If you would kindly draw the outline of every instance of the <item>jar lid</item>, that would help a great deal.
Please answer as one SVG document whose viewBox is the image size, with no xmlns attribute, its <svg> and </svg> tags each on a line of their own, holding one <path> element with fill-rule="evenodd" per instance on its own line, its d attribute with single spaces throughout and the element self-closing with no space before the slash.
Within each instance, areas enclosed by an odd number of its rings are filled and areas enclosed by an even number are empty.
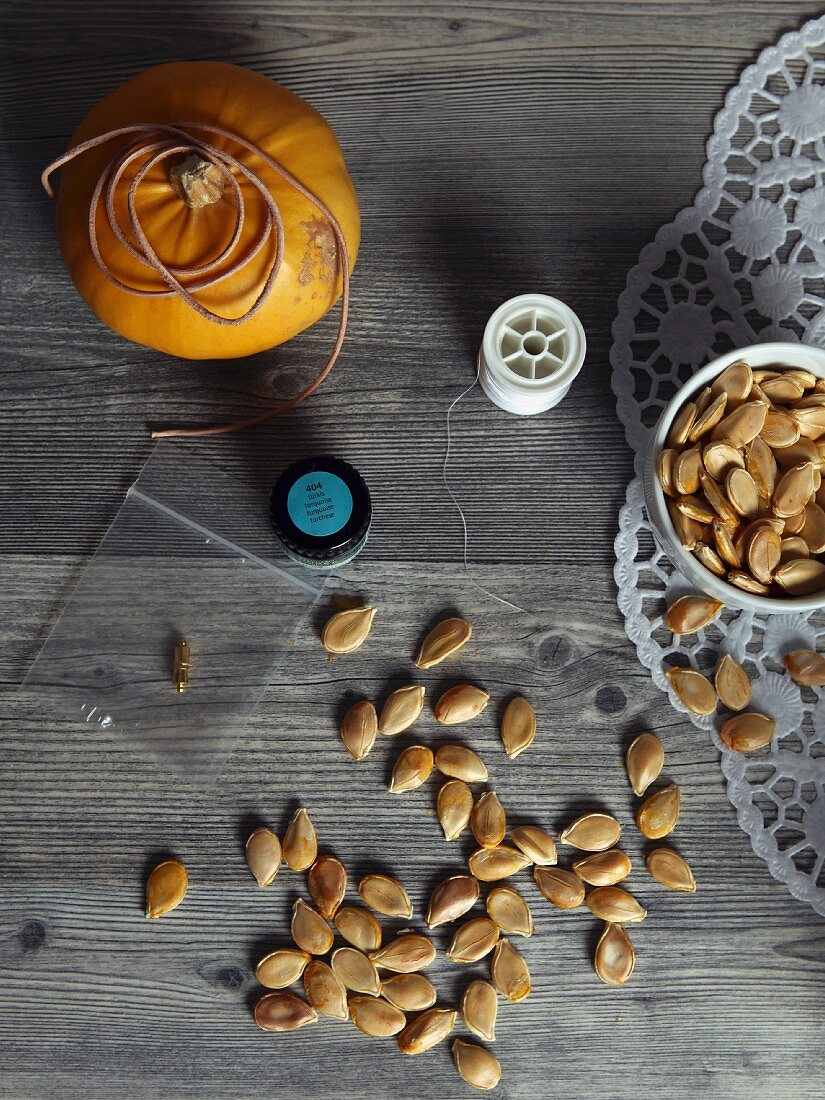
<svg viewBox="0 0 825 1100">
<path fill-rule="evenodd" d="M 354 549 L 366 536 L 371 521 L 371 497 L 365 481 L 353 466 L 333 456 L 318 456 L 297 462 L 281 473 L 272 491 L 270 502 L 270 520 L 277 536 L 287 550 L 298 556 L 322 563 L 334 560 Z"/>
</svg>

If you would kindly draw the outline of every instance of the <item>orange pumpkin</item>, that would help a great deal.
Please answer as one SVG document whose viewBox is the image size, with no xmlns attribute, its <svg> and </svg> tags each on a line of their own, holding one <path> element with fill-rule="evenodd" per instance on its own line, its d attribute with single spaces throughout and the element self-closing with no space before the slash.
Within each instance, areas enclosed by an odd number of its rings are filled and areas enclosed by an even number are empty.
<svg viewBox="0 0 825 1100">
<path fill-rule="evenodd" d="M 72 147 L 92 141 L 85 151 L 64 159 L 58 197 L 57 222 L 62 255 L 78 291 L 101 320 L 126 338 L 177 356 L 196 359 L 241 357 L 278 345 L 318 321 L 338 299 L 342 288 L 341 254 L 354 266 L 360 233 L 358 204 L 337 140 L 325 120 L 303 100 L 261 74 L 220 62 L 180 62 L 149 69 L 110 94 L 89 113 L 72 138 Z M 124 132 L 96 145 L 92 140 L 121 127 Z M 164 143 L 173 151 L 153 160 L 152 151 Z M 101 189 L 90 232 L 90 213 L 99 185 Z"/>
</svg>

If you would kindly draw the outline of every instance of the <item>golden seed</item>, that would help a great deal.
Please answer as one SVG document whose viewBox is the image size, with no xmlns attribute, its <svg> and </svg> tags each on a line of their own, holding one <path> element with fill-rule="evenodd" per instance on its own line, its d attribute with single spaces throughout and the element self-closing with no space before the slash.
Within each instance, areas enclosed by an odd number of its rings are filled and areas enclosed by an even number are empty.
<svg viewBox="0 0 825 1100">
<path fill-rule="evenodd" d="M 274 951 L 262 958 L 255 968 L 255 977 L 261 985 L 271 989 L 282 989 L 296 982 L 302 975 L 307 965 L 311 960 L 311 955 L 304 951 L 292 948 L 287 948 Z"/>
<path fill-rule="evenodd" d="M 461 1013 L 464 1024 L 470 1031 L 489 1042 L 495 1041 L 495 1027 L 498 1009 L 498 997 L 495 987 L 488 981 L 476 979 L 468 985 L 462 997 L 461 1006 Z"/>
<path fill-rule="evenodd" d="M 435 766 L 444 775 L 462 780 L 468 783 L 475 782 L 485 782 L 488 778 L 488 771 L 482 760 L 474 751 L 460 744 L 447 744 L 440 746 L 435 755 Z"/>
<path fill-rule="evenodd" d="M 443 693 L 435 705 L 434 714 L 438 723 L 446 725 L 453 725 L 465 722 L 475 717 L 483 711 L 489 702 L 489 695 L 479 688 L 471 684 L 464 683 L 456 685 Z"/>
<path fill-rule="evenodd" d="M 797 425 L 801 435 L 813 440 L 818 440 L 825 432 L 825 408 L 821 406 L 798 408 L 793 411 L 793 418 Z"/>
<path fill-rule="evenodd" d="M 697 409 L 697 415 L 701 415 L 714 399 L 710 386 L 707 386 L 693 399 Z"/>
<path fill-rule="evenodd" d="M 437 797 L 437 814 L 446 839 L 450 841 L 456 840 L 463 832 L 469 823 L 473 806 L 473 796 L 471 790 L 463 780 L 454 779 L 442 784 Z"/>
<path fill-rule="evenodd" d="M 784 532 L 779 532 L 791 535 L 800 535 L 805 525 L 806 514 L 804 509 L 794 515 L 786 518 L 784 528 Z"/>
<path fill-rule="evenodd" d="M 758 581 L 749 574 L 738 570 L 733 570 L 728 573 L 727 582 L 747 592 L 758 595 L 768 595 L 770 591 L 769 586 Z"/>
<path fill-rule="evenodd" d="M 497 924 L 488 917 L 477 917 L 467 922 L 456 930 L 446 954 L 451 961 L 463 964 L 477 962 L 492 951 L 499 939 L 500 930 Z"/>
<path fill-rule="evenodd" d="M 711 392 L 715 395 L 723 392 L 727 394 L 729 400 L 743 401 L 750 395 L 753 381 L 753 375 L 750 367 L 744 361 L 740 360 L 731 364 L 720 373 L 711 385 Z"/>
<path fill-rule="evenodd" d="M 402 933 L 387 945 L 369 956 L 375 966 L 398 973 L 412 973 L 425 968 L 435 959 L 436 950 L 429 938 L 418 933 Z"/>
<path fill-rule="evenodd" d="M 767 525 L 756 530 L 748 543 L 746 554 L 748 567 L 751 573 L 760 583 L 768 585 L 772 579 L 773 573 L 779 564 L 781 555 L 781 540 L 779 534 L 771 527 Z"/>
<path fill-rule="evenodd" d="M 822 466 L 822 457 L 815 443 L 808 439 L 801 437 L 797 442 L 776 452 L 775 458 L 779 467 L 786 470 L 805 462 L 811 462 L 816 470 Z"/>
<path fill-rule="evenodd" d="M 392 773 L 388 789 L 392 793 L 401 793 L 416 789 L 425 783 L 433 770 L 434 760 L 432 751 L 424 745 L 412 745 L 404 749 L 396 760 Z"/>
<path fill-rule="evenodd" d="M 597 946 L 594 958 L 594 968 L 599 979 L 609 985 L 620 986 L 630 978 L 635 966 L 635 951 L 632 942 L 621 924 L 606 922 Z"/>
<path fill-rule="evenodd" d="M 494 791 L 488 791 L 483 793 L 476 803 L 472 811 L 470 824 L 475 840 L 481 847 L 494 848 L 504 840 L 506 833 L 506 819 L 505 812 L 498 797 Z"/>
<path fill-rule="evenodd" d="M 295 994 L 285 991 L 264 994 L 256 1003 L 253 1012 L 255 1023 L 263 1030 L 270 1032 L 290 1032 L 309 1024 L 317 1022 L 317 1012 L 309 1005 Z"/>
<path fill-rule="evenodd" d="M 741 564 L 741 556 L 734 544 L 728 531 L 722 523 L 717 520 L 712 525 L 712 529 L 715 546 L 720 558 L 730 566 L 735 569 L 739 568 Z"/>
<path fill-rule="evenodd" d="M 801 368 L 795 368 L 786 371 L 784 376 L 788 378 L 792 378 L 799 383 L 803 390 L 814 389 L 818 383 L 818 376 Z"/>
<path fill-rule="evenodd" d="M 380 995 L 391 1004 L 405 1012 L 420 1012 L 432 1007 L 437 1001 L 437 992 L 431 982 L 423 975 L 417 972 L 409 974 L 396 974 L 382 981 L 380 987 Z"/>
<path fill-rule="evenodd" d="M 357 996 L 349 999 L 349 1012 L 355 1026 L 363 1033 L 371 1037 L 388 1037 L 399 1034 L 406 1025 L 406 1017 L 400 1009 L 379 997 Z"/>
<path fill-rule="evenodd" d="M 531 745 L 536 735 L 536 715 L 533 707 L 526 699 L 520 696 L 516 696 L 509 703 L 501 720 L 500 733 L 503 745 L 509 758 L 513 759 Z"/>
<path fill-rule="evenodd" d="M 348 989 L 354 992 L 371 996 L 379 996 L 381 982 L 376 966 L 362 951 L 352 947 L 343 947 L 335 950 L 332 954 L 330 962 L 333 971 L 341 983 Z"/>
<path fill-rule="evenodd" d="M 657 475 L 663 491 L 666 495 L 672 497 L 676 495 L 676 491 L 673 482 L 673 465 L 678 452 L 671 448 L 664 448 L 659 454 L 657 460 Z"/>
<path fill-rule="evenodd" d="M 565 909 L 572 909 L 581 905 L 585 897 L 585 891 L 581 880 L 572 872 L 556 867 L 540 867 L 536 866 L 533 873 L 534 880 L 539 890 L 545 898 L 558 908 Z"/>
<path fill-rule="evenodd" d="M 665 674 L 675 694 L 687 709 L 693 713 L 700 715 L 709 715 L 715 711 L 717 704 L 717 698 L 715 690 L 708 679 L 697 671 L 687 668 L 673 667 L 666 670 Z"/>
<path fill-rule="evenodd" d="M 804 392 L 804 388 L 800 381 L 789 372 L 764 380 L 761 384 L 761 389 L 770 400 L 780 403 L 792 402 L 801 398 Z"/>
<path fill-rule="evenodd" d="M 349 1012 L 345 987 L 327 963 L 314 958 L 306 968 L 303 975 L 304 988 L 308 1002 L 319 1014 L 339 1019 L 349 1019 Z"/>
<path fill-rule="evenodd" d="M 356 761 L 364 760 L 373 747 L 378 733 L 378 720 L 376 711 L 372 702 L 368 700 L 357 701 L 347 712 L 340 727 L 340 735 L 345 748 Z"/>
<path fill-rule="evenodd" d="M 801 649 L 786 654 L 783 659 L 787 670 L 794 681 L 798 684 L 806 686 L 825 686 L 825 657 L 814 651 Z"/>
<path fill-rule="evenodd" d="M 679 598 L 669 606 L 664 617 L 664 623 L 669 630 L 678 635 L 694 633 L 705 627 L 717 617 L 724 606 L 722 602 L 707 596 L 693 595 L 686 595 Z"/>
<path fill-rule="evenodd" d="M 412 916 L 413 908 L 406 890 L 396 879 L 389 876 L 378 874 L 364 876 L 359 883 L 358 892 L 364 903 L 379 914 L 392 917 L 408 918 Z"/>
<path fill-rule="evenodd" d="M 557 864 L 557 854 L 555 842 L 552 836 L 543 829 L 533 826 L 521 826 L 511 830 L 511 841 L 535 864 L 541 866 L 548 866 Z"/>
<path fill-rule="evenodd" d="M 479 848 L 468 857 L 468 865 L 471 872 L 479 881 L 490 882 L 499 881 L 529 866 L 531 861 L 523 852 L 506 845 L 501 845 L 495 848 Z"/>
<path fill-rule="evenodd" d="M 774 449 L 781 449 L 795 443 L 800 437 L 800 429 L 796 419 L 780 408 L 770 408 L 767 413 L 763 427 L 759 433 L 762 440 L 770 447 Z"/>
<path fill-rule="evenodd" d="M 471 636 L 472 628 L 467 622 L 460 618 L 454 617 L 442 621 L 429 632 L 422 645 L 415 663 L 418 668 L 424 670 L 435 666 L 464 646 Z"/>
<path fill-rule="evenodd" d="M 703 539 L 705 532 L 704 526 L 680 512 L 673 501 L 667 500 L 668 511 L 679 541 L 686 549 L 691 550 Z"/>
<path fill-rule="evenodd" d="M 647 797 L 638 809 L 636 819 L 639 830 L 646 839 L 660 839 L 673 831 L 679 819 L 681 800 L 681 793 L 677 785 L 671 785 Z"/>
<path fill-rule="evenodd" d="M 262 827 L 255 830 L 248 838 L 245 850 L 248 867 L 261 888 L 270 885 L 275 878 L 281 865 L 282 855 L 281 844 L 276 834 L 268 828 Z"/>
<path fill-rule="evenodd" d="M 494 1089 L 499 1083 L 501 1076 L 501 1067 L 497 1057 L 479 1045 L 456 1038 L 453 1043 L 452 1051 L 457 1071 L 465 1083 L 480 1090 L 488 1091 Z"/>
<path fill-rule="evenodd" d="M 397 1037 L 398 1048 L 401 1052 L 408 1055 L 417 1055 L 427 1051 L 448 1037 L 454 1027 L 457 1014 L 454 1010 L 431 1008 L 409 1023 Z"/>
<path fill-rule="evenodd" d="M 326 920 L 331 920 L 335 915 L 344 898 L 347 884 L 347 873 L 340 861 L 330 856 L 322 856 L 315 861 L 308 873 L 307 883 L 310 896 L 317 909 Z"/>
<path fill-rule="evenodd" d="M 704 410 L 700 410 L 688 434 L 688 440 L 694 442 L 711 430 L 721 419 L 726 410 L 727 394 L 721 393 L 714 397 Z"/>
<path fill-rule="evenodd" d="M 431 928 L 456 920 L 472 908 L 479 896 L 478 880 L 470 876 L 459 875 L 450 877 L 437 885 L 431 894 L 426 919 L 427 926 Z"/>
<path fill-rule="evenodd" d="M 708 443 L 702 451 L 703 464 L 708 474 L 717 481 L 723 481 L 731 468 L 745 468 L 745 459 L 742 453 L 730 443 L 723 441 Z"/>
<path fill-rule="evenodd" d="M 341 907 L 335 915 L 334 922 L 337 929 L 343 938 L 350 944 L 365 953 L 376 950 L 381 946 L 382 938 L 381 926 L 373 914 L 364 909 L 357 907 Z"/>
<path fill-rule="evenodd" d="M 486 900 L 486 908 L 488 915 L 503 933 L 529 937 L 534 933 L 534 925 L 530 909 L 520 894 L 514 889 L 508 886 L 501 886 L 491 889 Z"/>
<path fill-rule="evenodd" d="M 724 706 L 735 711 L 743 710 L 750 703 L 751 693 L 751 686 L 749 677 L 745 669 L 728 654 L 724 654 L 717 667 L 714 681 L 717 694 Z"/>
<path fill-rule="evenodd" d="M 646 863 L 649 873 L 661 884 L 674 891 L 694 893 L 697 887 L 692 871 L 687 862 L 676 851 L 668 847 L 664 846 L 651 850 L 646 857 Z"/>
<path fill-rule="evenodd" d="M 305 809 L 301 808 L 294 813 L 285 833 L 282 847 L 284 860 L 291 869 L 297 871 L 304 871 L 311 867 L 317 856 L 317 838 L 315 830 Z"/>
<path fill-rule="evenodd" d="M 582 881 L 593 886 L 607 886 L 614 885 L 624 879 L 630 874 L 632 867 L 629 857 L 620 849 L 611 849 L 606 851 L 593 854 L 572 864 L 573 870 Z"/>
<path fill-rule="evenodd" d="M 360 607 L 339 611 L 331 616 L 323 629 L 322 642 L 327 651 L 334 654 L 346 654 L 357 650 L 364 642 L 369 634 L 376 611 L 375 607 Z"/>
<path fill-rule="evenodd" d="M 719 485 L 708 475 L 703 470 L 700 476 L 701 487 L 706 499 L 726 527 L 730 530 L 735 530 L 739 523 L 739 518 Z"/>
<path fill-rule="evenodd" d="M 740 405 L 717 423 L 712 432 L 711 441 L 728 441 L 739 449 L 743 448 L 762 432 L 768 411 L 768 406 L 760 401 L 752 401 Z"/>
<path fill-rule="evenodd" d="M 678 454 L 673 464 L 672 473 L 673 487 L 679 495 L 690 495 L 698 492 L 700 485 L 700 476 L 703 471 L 701 453 L 699 447 L 693 447 Z"/>
<path fill-rule="evenodd" d="M 756 437 L 749 445 L 745 453 L 745 468 L 752 478 L 761 497 L 770 500 L 773 496 L 775 489 L 777 477 L 777 461 L 772 450 L 760 437 Z"/>
<path fill-rule="evenodd" d="M 631 744 L 626 755 L 626 770 L 634 793 L 639 796 L 643 795 L 649 786 L 658 778 L 664 764 L 664 748 L 660 740 L 653 733 L 645 732 L 638 736 Z"/>
<path fill-rule="evenodd" d="M 825 587 L 825 563 L 809 558 L 799 558 L 787 562 L 779 567 L 776 571 L 773 579 L 787 592 L 791 595 L 798 596 L 809 595 L 818 591 Z"/>
<path fill-rule="evenodd" d="M 618 840 L 621 834 L 621 825 L 613 816 L 602 813 L 589 813 L 579 817 L 562 831 L 559 837 L 560 842 L 587 851 L 603 851 L 613 846 Z"/>
<path fill-rule="evenodd" d="M 520 953 L 513 947 L 506 938 L 502 937 L 495 947 L 491 964 L 491 976 L 493 984 L 500 994 L 511 1002 L 517 1002 L 526 998 L 531 990 L 531 979 L 527 965 Z"/>
<path fill-rule="evenodd" d="M 697 413 L 696 403 L 686 402 L 677 412 L 671 425 L 667 439 L 668 447 L 679 449 L 687 442 L 689 432 L 695 420 Z"/>
<path fill-rule="evenodd" d="M 294 903 L 291 924 L 291 934 L 296 946 L 312 955 L 324 955 L 331 949 L 334 939 L 334 933 L 325 919 L 305 902 L 299 898 Z"/>
<path fill-rule="evenodd" d="M 586 903 L 591 912 L 597 917 L 607 922 L 623 924 L 640 922 L 645 919 L 647 912 L 632 895 L 619 886 L 606 886 L 593 888 L 586 897 Z"/>
<path fill-rule="evenodd" d="M 676 501 L 676 506 L 682 513 L 698 522 L 705 524 L 711 523 L 716 517 L 716 513 L 706 502 L 703 498 L 695 495 L 688 495 L 686 496 L 679 496 Z"/>
<path fill-rule="evenodd" d="M 756 484 L 750 474 L 745 470 L 735 468 L 728 472 L 725 483 L 725 490 L 729 501 L 736 511 L 741 515 L 748 518 L 755 518 L 759 512 L 760 504 L 760 496 Z"/>
<path fill-rule="evenodd" d="M 746 712 L 734 716 L 724 723 L 719 732 L 719 738 L 728 748 L 738 752 L 751 752 L 762 748 L 769 744 L 777 727 L 774 719 L 756 712 Z"/>
<path fill-rule="evenodd" d="M 816 502 L 809 502 L 804 509 L 805 521 L 802 529 L 801 536 L 808 547 L 810 553 L 815 554 L 822 553 L 825 549 L 825 512 Z"/>
<path fill-rule="evenodd" d="M 779 480 L 774 493 L 772 502 L 773 510 L 777 515 L 786 519 L 799 513 L 814 494 L 814 467 L 812 462 L 802 462 L 786 471 Z"/>
<path fill-rule="evenodd" d="M 794 559 L 810 557 L 810 550 L 807 544 L 801 536 L 790 536 L 781 540 L 781 549 L 780 564 L 784 564 Z"/>
<path fill-rule="evenodd" d="M 724 576 L 726 572 L 726 566 L 715 550 L 705 543 L 698 543 L 692 552 L 702 564 L 713 573 L 718 576 Z"/>
<path fill-rule="evenodd" d="M 395 690 L 386 700 L 381 711 L 378 727 L 380 733 L 385 736 L 396 736 L 411 727 L 420 715 L 423 708 L 425 687 L 417 685 L 408 685 Z"/>
<path fill-rule="evenodd" d="M 157 865 L 149 875 L 146 885 L 146 917 L 150 919 L 160 918 L 175 909 L 183 900 L 188 888 L 188 875 L 184 866 L 178 860 L 168 860 Z"/>
</svg>

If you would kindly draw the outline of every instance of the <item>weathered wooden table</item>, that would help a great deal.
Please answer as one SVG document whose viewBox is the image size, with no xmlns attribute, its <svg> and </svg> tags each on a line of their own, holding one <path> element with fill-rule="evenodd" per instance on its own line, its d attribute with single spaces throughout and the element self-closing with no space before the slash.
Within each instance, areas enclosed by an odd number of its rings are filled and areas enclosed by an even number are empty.
<svg viewBox="0 0 825 1100">
<path fill-rule="evenodd" d="M 308 806 L 323 843 L 357 876 L 368 868 L 389 867 L 409 886 L 418 914 L 434 882 L 461 867 L 462 852 L 444 843 L 433 810 L 435 787 L 393 798 L 384 787 L 397 744 L 384 742 L 359 766 L 343 753 L 334 721 L 348 692 L 379 698 L 404 675 L 424 625 L 445 608 L 458 608 L 477 632 L 456 670 L 488 686 L 496 703 L 467 731 L 512 819 L 559 828 L 580 808 L 604 804 L 630 826 L 633 805 L 622 766 L 623 747 L 639 729 L 654 728 L 667 744 L 667 772 L 685 792 L 678 839 L 701 884 L 695 897 L 666 894 L 637 869 L 630 881 L 651 914 L 633 933 L 640 959 L 632 982 L 617 991 L 597 982 L 590 964 L 598 927 L 584 910 L 562 914 L 544 903 L 525 874 L 519 880 L 534 909 L 538 933 L 522 946 L 535 980 L 529 1001 L 502 1008 L 495 1050 L 503 1065 L 502 1097 L 821 1096 L 825 953 L 822 921 L 770 877 L 737 825 L 709 739 L 675 714 L 638 664 L 615 607 L 611 541 L 631 466 L 609 389 L 609 328 L 627 270 L 656 229 L 693 196 L 710 121 L 744 64 L 820 5 L 778 2 L 437 4 L 78 2 L 4 6 L 3 323 L 1 657 L 6 696 L 0 774 L 0 1094 L 7 1097 L 456 1097 L 468 1095 L 444 1045 L 423 1058 L 401 1058 L 391 1041 L 367 1040 L 347 1024 L 326 1021 L 293 1036 L 266 1036 L 251 1024 L 255 959 L 284 939 L 299 876 L 285 872 L 262 893 L 244 868 L 243 842 L 252 823 L 264 819 L 280 831 L 296 803 Z M 96 99 L 144 66 L 179 58 L 220 57 L 259 69 L 307 97 L 330 119 L 343 144 L 363 208 L 364 232 L 346 351 L 321 393 L 281 422 L 204 446 L 204 453 L 230 459 L 263 489 L 290 458 L 322 448 L 354 461 L 374 489 L 375 521 L 368 549 L 345 575 L 380 608 L 372 640 L 354 658 L 329 663 L 309 630 L 286 656 L 213 792 L 190 787 L 70 715 L 51 723 L 15 691 L 150 448 L 146 423 L 202 422 L 263 407 L 280 368 L 317 366 L 330 338 L 332 320 L 290 347 L 246 364 L 173 362 L 104 331 L 75 295 L 57 254 L 51 208 L 37 177 Z M 478 579 L 531 612 L 517 616 L 470 588 L 461 568 L 461 527 L 440 483 L 446 404 L 468 383 L 485 318 L 502 299 L 530 289 L 559 294 L 582 315 L 590 343 L 586 368 L 562 407 L 533 419 L 499 413 L 476 389 L 457 411 L 453 477 L 471 527 L 470 553 Z M 193 885 L 184 906 L 168 921 L 146 923 L 141 900 L 146 867 L 168 851 L 187 863 Z M 511 763 L 495 731 L 500 700 L 516 688 L 535 700 L 541 731 L 533 748 Z M 456 998 L 469 976 L 440 958 L 433 974 L 445 1000 Z M 415 733 L 432 742 L 440 736 L 429 716 Z M 627 849 L 638 862 L 640 848 L 629 827 Z M 434 692 L 446 678 L 422 675 Z"/>
</svg>

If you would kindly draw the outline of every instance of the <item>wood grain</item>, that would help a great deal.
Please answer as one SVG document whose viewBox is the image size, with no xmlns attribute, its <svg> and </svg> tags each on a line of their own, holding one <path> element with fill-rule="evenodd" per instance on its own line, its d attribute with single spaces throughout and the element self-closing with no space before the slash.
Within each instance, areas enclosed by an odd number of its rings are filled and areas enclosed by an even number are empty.
<svg viewBox="0 0 825 1100">
<path fill-rule="evenodd" d="M 510 820 L 561 828 L 579 809 L 605 805 L 626 824 L 632 886 L 651 914 L 632 934 L 640 957 L 634 979 L 621 991 L 599 986 L 590 962 L 599 928 L 585 912 L 552 912 L 524 873 L 514 881 L 533 907 L 538 933 L 520 946 L 535 978 L 527 1002 L 502 1006 L 495 1050 L 504 1068 L 501 1097 L 821 1097 L 823 922 L 772 879 L 738 827 L 708 738 L 673 712 L 636 660 L 614 603 L 612 540 L 631 465 L 609 388 L 608 352 L 616 299 L 641 247 L 695 192 L 708 128 L 727 88 L 759 49 L 819 10 L 815 3 L 539 2 L 492 4 L 95 2 L 58 0 L 50 5 L 0 5 L 3 30 L 0 318 L 2 324 L 0 680 L 7 696 L 0 767 L 0 1094 L 16 1098 L 204 1097 L 447 1098 L 466 1096 L 445 1046 L 417 1059 L 332 1020 L 285 1038 L 260 1034 L 250 1021 L 256 958 L 286 939 L 289 906 L 303 884 L 286 871 L 263 893 L 243 865 L 243 839 L 262 820 L 281 831 L 297 803 L 308 806 L 324 847 L 344 860 L 354 881 L 368 869 L 391 868 L 409 888 L 419 918 L 433 884 L 461 868 L 469 843 L 445 844 L 434 815 L 436 784 L 394 799 L 384 788 L 395 755 L 413 736 L 382 742 L 358 765 L 341 748 L 335 723 L 346 700 L 382 696 L 413 671 L 410 659 L 428 625 L 445 609 L 465 613 L 476 632 L 457 665 L 420 675 L 430 698 L 460 675 L 486 685 L 494 702 L 472 726 L 455 732 L 482 753 Z M 374 490 L 375 520 L 368 547 L 345 577 L 380 608 L 371 642 L 350 659 L 328 663 L 310 628 L 279 659 L 271 684 L 212 791 L 191 787 L 70 714 L 50 715 L 16 689 L 150 449 L 146 424 L 201 423 L 263 407 L 324 357 L 334 319 L 291 345 L 245 364 L 178 362 L 126 343 L 97 324 L 73 290 L 57 254 L 51 208 L 36 179 L 94 101 L 143 67 L 178 57 L 224 57 L 279 78 L 326 113 L 343 143 L 365 216 L 349 338 L 342 358 L 319 395 L 280 423 L 202 448 L 263 491 L 289 459 L 322 447 L 354 461 Z M 475 390 L 457 410 L 452 480 L 471 525 L 470 553 L 479 581 L 528 610 L 514 615 L 474 590 L 460 569 L 461 528 L 440 482 L 446 404 L 468 383 L 485 319 L 504 298 L 529 289 L 558 293 L 581 314 L 589 338 L 588 364 L 567 401 L 548 415 L 522 420 L 497 411 Z M 695 897 L 666 894 L 645 875 L 621 756 L 630 737 L 652 727 L 667 745 L 667 773 L 685 792 L 677 841 L 700 881 Z M 146 869 L 168 852 L 186 862 L 191 895 L 169 920 L 146 923 L 141 906 Z M 498 743 L 497 716 L 514 690 L 528 694 L 539 712 L 538 740 L 510 763 Z M 445 1002 L 485 967 L 453 968 L 441 956 L 432 974 Z M 414 738 L 444 740 L 427 709 Z"/>
</svg>

